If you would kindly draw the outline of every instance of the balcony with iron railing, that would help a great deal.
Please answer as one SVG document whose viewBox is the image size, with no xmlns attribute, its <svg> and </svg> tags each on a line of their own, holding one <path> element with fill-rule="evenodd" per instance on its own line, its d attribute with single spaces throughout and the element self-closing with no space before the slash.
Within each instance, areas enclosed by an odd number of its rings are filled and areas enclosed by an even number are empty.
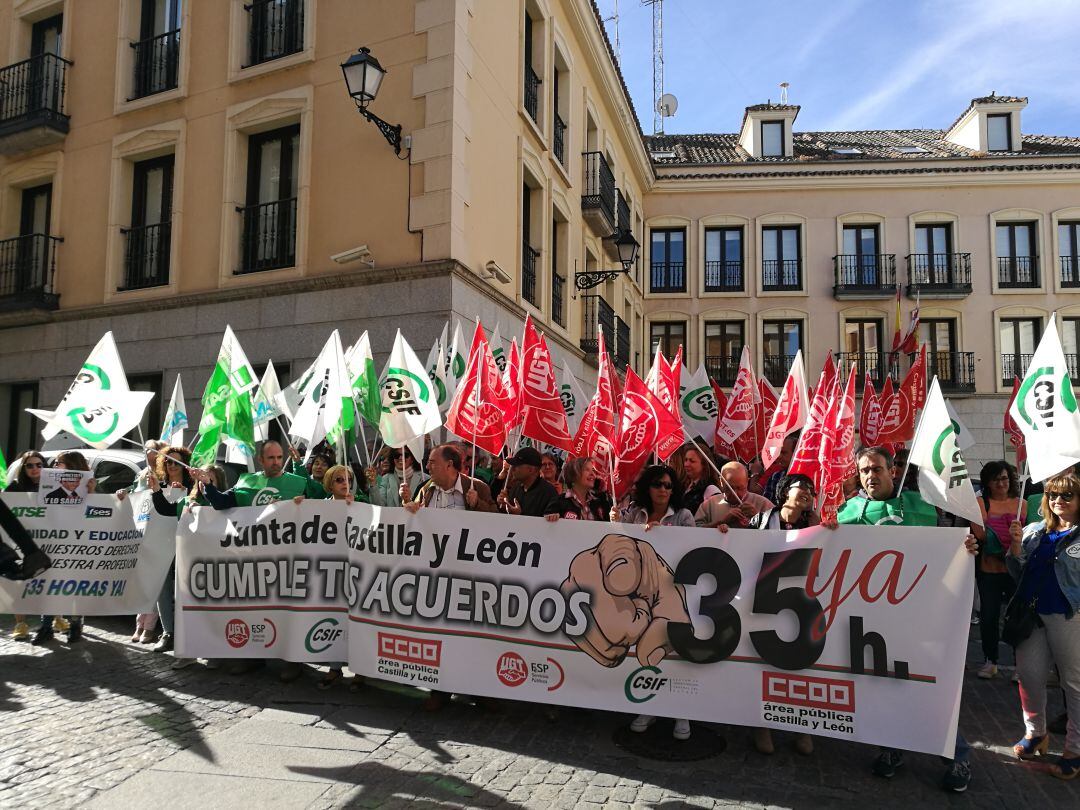
<svg viewBox="0 0 1080 810">
<path fill-rule="evenodd" d="M 250 67 L 302 51 L 304 47 L 304 0 L 254 0 L 242 7 L 249 15 L 249 63 L 243 67 Z"/>
<path fill-rule="evenodd" d="M 553 126 L 553 141 L 552 146 L 554 156 L 560 165 L 565 166 L 565 140 L 566 124 L 557 112 L 555 112 Z"/>
<path fill-rule="evenodd" d="M 530 65 L 526 64 L 524 70 L 524 85 L 523 89 L 524 99 L 524 107 L 533 121 L 539 123 L 539 87 L 541 83 L 540 77 Z"/>
<path fill-rule="evenodd" d="M 733 386 L 737 377 L 740 361 L 740 356 L 705 356 L 705 368 L 709 377 L 723 387 Z"/>
<path fill-rule="evenodd" d="M 615 342 L 615 316 L 614 311 L 610 304 L 600 295 L 582 295 L 582 337 L 580 341 L 580 347 L 586 354 L 597 355 L 599 350 L 599 338 L 597 329 L 598 325 L 602 331 L 609 352 L 613 350 Z"/>
<path fill-rule="evenodd" d="M 536 268 L 540 253 L 529 244 L 528 240 L 524 240 L 522 246 L 522 296 L 526 301 L 534 306 L 538 306 L 536 292 Z"/>
<path fill-rule="evenodd" d="M 927 353 L 927 378 L 928 382 L 937 377 L 943 391 L 949 393 L 975 393 L 975 363 L 974 352 L 937 351 Z"/>
<path fill-rule="evenodd" d="M 119 291 L 132 290 L 167 285 L 169 280 L 171 245 L 171 223 L 166 222 L 157 224 L 121 229 L 125 242 L 123 283 Z"/>
<path fill-rule="evenodd" d="M 997 257 L 998 271 L 998 289 L 1012 289 L 1039 288 L 1038 256 Z"/>
<path fill-rule="evenodd" d="M 295 266 L 296 251 L 297 197 L 287 199 L 235 208 L 242 215 L 241 234 L 241 263 L 237 275 Z"/>
<path fill-rule="evenodd" d="M 41 234 L 26 234 L 0 241 L 0 312 L 30 309 L 57 310 L 59 297 L 55 286 L 56 264 L 56 249 L 62 238 Z"/>
<path fill-rule="evenodd" d="M 610 236 L 616 230 L 616 189 L 614 176 L 603 154 L 602 152 L 583 152 L 583 180 L 582 203 L 583 217 L 589 224 L 595 235 L 602 238 Z"/>
<path fill-rule="evenodd" d="M 1080 359 L 1080 355 L 1073 353 L 1064 354 L 1066 363 L 1071 380 L 1074 386 L 1080 384 Z"/>
<path fill-rule="evenodd" d="M 971 273 L 971 253 L 935 253 L 933 254 L 910 254 L 906 256 L 908 275 L 907 293 L 909 297 L 924 296 L 930 298 L 963 298 L 972 292 Z"/>
<path fill-rule="evenodd" d="M 1014 353 L 1006 354 L 1001 354 L 1002 376 L 1002 385 L 1011 388 L 1014 378 L 1023 378 L 1032 358 L 1033 354 L 1018 354 Z"/>
<path fill-rule="evenodd" d="M 1060 256 L 1060 279 L 1062 288 L 1076 288 L 1080 287 L 1080 262 L 1077 256 Z"/>
<path fill-rule="evenodd" d="M 778 388 L 784 385 L 796 355 L 786 355 L 767 355 L 763 356 L 763 374 L 770 384 Z"/>
<path fill-rule="evenodd" d="M 615 240 L 625 231 L 633 229 L 630 220 L 630 209 L 628 200 L 621 189 L 616 189 L 616 226 L 610 234 L 603 239 L 603 245 L 608 258 L 614 261 L 619 261 L 619 251 Z"/>
<path fill-rule="evenodd" d="M 704 292 L 744 292 L 743 264 L 741 260 L 733 261 L 705 261 Z"/>
<path fill-rule="evenodd" d="M 801 260 L 795 259 L 788 260 L 762 260 L 762 289 L 767 292 L 780 291 L 800 291 L 802 287 Z"/>
<path fill-rule="evenodd" d="M 560 326 L 565 327 L 566 323 L 565 314 L 565 293 L 566 279 L 557 273 L 552 273 L 552 320 Z"/>
<path fill-rule="evenodd" d="M 654 293 L 686 293 L 686 287 L 685 262 L 652 262 L 651 267 L 649 292 Z"/>
<path fill-rule="evenodd" d="M 617 316 L 615 318 L 615 347 L 613 357 L 614 364 L 619 370 L 623 370 L 629 365 L 630 359 L 630 325 Z"/>
<path fill-rule="evenodd" d="M 869 298 L 886 298 L 896 294 L 895 254 L 841 254 L 833 257 L 834 265 L 834 297 L 838 299 Z"/>
<path fill-rule="evenodd" d="M 880 387 L 884 382 L 887 374 L 891 374 L 895 379 L 899 379 L 899 369 L 898 356 L 885 352 L 837 352 L 835 355 L 838 368 L 846 375 L 854 364 L 857 377 L 856 387 L 862 389 L 867 373 L 876 387 Z"/>
<path fill-rule="evenodd" d="M 167 91 L 177 87 L 180 50 L 180 28 L 172 31 L 129 44 L 135 53 L 133 85 L 133 91 L 129 101 Z"/>
<path fill-rule="evenodd" d="M 0 69 L 0 154 L 10 155 L 54 144 L 63 140 L 69 130 L 69 116 L 65 113 L 66 70 L 73 63 L 47 52 Z"/>
</svg>

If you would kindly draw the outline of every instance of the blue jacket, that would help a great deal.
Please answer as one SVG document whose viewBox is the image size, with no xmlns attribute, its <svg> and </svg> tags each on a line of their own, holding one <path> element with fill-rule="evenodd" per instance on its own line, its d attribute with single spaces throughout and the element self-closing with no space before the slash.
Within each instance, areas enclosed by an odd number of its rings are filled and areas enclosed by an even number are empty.
<svg viewBox="0 0 1080 810">
<path fill-rule="evenodd" d="M 1067 618 L 1072 619 L 1080 609 L 1080 527 L 1076 527 L 1068 534 L 1057 541 L 1055 548 L 1054 568 L 1057 581 L 1072 610 Z M 1041 543 L 1046 533 L 1045 521 L 1030 525 L 1025 529 L 1019 558 L 1007 553 L 1006 560 L 1010 572 L 1015 579 L 1019 579 L 1028 558 Z"/>
</svg>

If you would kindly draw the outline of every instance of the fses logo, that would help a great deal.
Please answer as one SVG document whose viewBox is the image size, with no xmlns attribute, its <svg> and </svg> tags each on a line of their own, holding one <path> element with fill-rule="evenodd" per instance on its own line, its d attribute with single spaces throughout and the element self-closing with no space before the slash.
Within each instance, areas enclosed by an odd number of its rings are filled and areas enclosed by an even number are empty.
<svg viewBox="0 0 1080 810">
<path fill-rule="evenodd" d="M 528 667 L 524 658 L 513 652 L 507 652 L 499 657 L 497 665 L 497 676 L 504 685 L 511 687 L 515 687 L 524 683 L 528 676 Z"/>
<path fill-rule="evenodd" d="M 226 626 L 225 637 L 230 646 L 237 649 L 245 646 L 248 642 L 250 638 L 250 631 L 246 622 L 240 619 L 231 619 Z"/>
<path fill-rule="evenodd" d="M 772 672 L 763 672 L 762 700 L 812 708 L 845 712 L 853 712 L 855 708 L 854 681 Z"/>
<path fill-rule="evenodd" d="M 441 660 L 441 641 L 436 641 L 380 632 L 378 636 L 379 656 L 403 662 L 438 667 Z"/>
<path fill-rule="evenodd" d="M 85 512 L 85 518 L 90 518 L 111 517 L 113 510 L 109 507 L 105 507 L 87 506 Z"/>
</svg>

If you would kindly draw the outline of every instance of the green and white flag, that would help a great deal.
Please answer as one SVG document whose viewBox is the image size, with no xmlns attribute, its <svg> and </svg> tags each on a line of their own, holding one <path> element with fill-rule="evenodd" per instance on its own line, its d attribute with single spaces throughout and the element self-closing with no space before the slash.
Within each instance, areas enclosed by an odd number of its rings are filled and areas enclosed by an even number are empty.
<svg viewBox="0 0 1080 810">
<path fill-rule="evenodd" d="M 446 383 L 448 402 L 452 401 L 454 395 L 465 376 L 469 349 L 465 344 L 460 321 L 456 321 L 452 342 L 449 348 L 446 375 Z"/>
<path fill-rule="evenodd" d="M 449 408 L 450 402 L 447 394 L 445 357 L 443 347 L 439 339 L 436 339 L 429 353 L 426 364 L 426 370 L 435 390 L 440 411 L 444 413 Z"/>
<path fill-rule="evenodd" d="M 1057 327 L 1055 313 L 1050 319 L 1013 400 L 1009 413 L 1024 435 L 1027 452 L 1028 471 L 1032 481 L 1043 481 L 1080 461 L 1080 417 Z"/>
<path fill-rule="evenodd" d="M 180 374 L 176 378 L 170 402 L 163 422 L 160 439 L 174 446 L 182 446 L 184 442 L 184 429 L 189 426 L 183 389 Z"/>
<path fill-rule="evenodd" d="M 560 386 L 560 395 L 564 411 L 567 418 L 569 435 L 575 435 L 589 401 L 584 395 L 565 358 L 564 357 Z"/>
<path fill-rule="evenodd" d="M 315 370 L 314 383 L 309 386 L 296 412 L 289 430 L 290 435 L 303 441 L 310 449 L 331 435 L 337 436 L 339 445 L 342 437 L 350 433 L 355 425 L 355 420 L 349 376 L 338 330 L 334 330 L 329 337 L 314 364 Z"/>
<path fill-rule="evenodd" d="M 495 329 L 489 343 L 493 358 L 498 368 L 500 375 L 504 373 L 507 363 L 507 359 L 500 333 L 499 325 L 497 323 Z"/>
<path fill-rule="evenodd" d="M 950 400 L 946 399 L 945 403 L 950 418 L 957 430 L 957 446 L 964 453 L 976 444 L 974 437 L 960 419 L 955 410 Z"/>
<path fill-rule="evenodd" d="M 379 430 L 387 446 L 401 447 L 424 436 L 442 425 L 435 389 L 424 368 L 398 329 L 389 358 L 380 377 L 381 397 L 381 415 Z"/>
<path fill-rule="evenodd" d="M 281 392 L 279 380 L 272 360 L 268 360 L 267 366 L 254 395 L 252 404 L 253 410 L 253 421 L 255 438 L 257 442 L 265 442 L 268 438 L 268 425 L 270 421 L 281 417 L 284 413 L 281 403 Z"/>
<path fill-rule="evenodd" d="M 147 406 L 154 396 L 153 392 L 120 390 L 102 390 L 84 386 L 73 394 L 65 398 L 46 425 L 55 434 L 65 430 L 95 449 L 107 449 L 140 424 Z M 41 413 L 34 413 L 41 419 Z"/>
<path fill-rule="evenodd" d="M 947 512 L 964 518 L 981 526 L 983 521 L 976 496 L 958 443 L 960 434 L 959 425 L 951 419 L 936 375 L 930 387 L 917 431 L 910 449 L 909 462 L 918 466 L 919 489 L 923 499 Z"/>
<path fill-rule="evenodd" d="M 54 423 L 53 418 L 79 391 L 91 390 L 127 392 L 129 387 L 112 333 L 110 330 L 103 335 L 83 364 L 55 411 L 28 409 L 28 412 L 47 422 L 42 431 L 42 436 L 45 441 L 52 439 L 64 428 L 58 426 L 62 421 Z"/>
<path fill-rule="evenodd" d="M 359 415 L 372 426 L 378 426 L 381 418 L 381 398 L 379 386 L 379 380 L 373 358 L 368 333 L 365 331 L 354 345 L 347 352 L 345 358 L 354 402 Z"/>
<path fill-rule="evenodd" d="M 202 397 L 203 412 L 199 428 L 200 437 L 192 453 L 192 465 L 199 467 L 214 463 L 220 442 L 225 441 L 245 455 L 254 456 L 254 432 L 251 391 L 258 386 L 258 380 L 254 371 L 230 326 L 226 326 L 218 357 Z"/>
<path fill-rule="evenodd" d="M 8 464 L 2 450 L 0 450 L 0 490 L 5 490 L 7 487 L 7 482 Z"/>
<path fill-rule="evenodd" d="M 277 403 L 283 414 L 291 421 L 297 409 L 300 405 L 304 395 L 315 376 L 315 362 L 313 361 L 296 379 L 280 392 L 277 398 Z"/>
<path fill-rule="evenodd" d="M 715 393 L 703 364 L 700 364 L 692 375 L 687 375 L 685 368 L 680 378 L 679 408 L 685 432 L 691 437 L 701 439 L 711 447 L 718 413 L 718 405 Z"/>
</svg>

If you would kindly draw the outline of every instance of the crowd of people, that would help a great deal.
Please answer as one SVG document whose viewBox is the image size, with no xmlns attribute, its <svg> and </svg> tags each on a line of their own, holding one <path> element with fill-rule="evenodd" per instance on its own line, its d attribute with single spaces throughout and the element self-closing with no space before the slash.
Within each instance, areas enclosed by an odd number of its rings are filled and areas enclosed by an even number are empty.
<svg viewBox="0 0 1080 810">
<path fill-rule="evenodd" d="M 154 507 L 161 514 L 177 516 L 191 505 L 222 509 L 252 504 L 254 497 L 340 499 L 408 509 L 457 509 L 559 520 L 610 521 L 641 525 L 713 528 L 720 531 L 808 528 L 822 522 L 815 511 L 816 487 L 811 477 L 787 471 L 798 437 L 790 435 L 771 468 L 720 458 L 699 443 L 686 443 L 665 463 L 644 467 L 629 493 L 617 503 L 610 495 L 606 465 L 596 459 L 570 458 L 524 445 L 507 457 L 493 456 L 460 441 L 430 446 L 421 461 L 408 449 L 383 448 L 369 466 L 337 463 L 327 447 L 317 447 L 305 455 L 274 440 L 263 443 L 258 452 L 259 472 L 245 473 L 229 487 L 223 466 L 189 469 L 190 451 L 158 442 L 146 443 L 146 466 L 130 490 L 151 490 Z M 1030 633 L 1016 644 L 1014 660 L 1025 733 L 1012 749 L 1024 761 L 1047 755 L 1051 733 L 1064 734 L 1064 752 L 1048 771 L 1066 780 L 1080 772 L 1080 475 L 1070 469 L 1023 493 L 1014 466 L 996 460 L 984 466 L 977 486 L 984 522 L 972 526 L 964 546 L 975 558 L 978 609 L 971 622 L 979 624 L 984 661 L 976 676 L 986 679 L 1001 677 L 999 623 L 1017 599 L 1035 616 Z M 830 527 L 838 524 L 924 526 L 965 525 L 923 500 L 888 447 L 865 447 L 856 454 L 857 474 L 844 486 L 847 499 Z M 136 616 L 131 642 L 165 654 L 173 650 L 175 570 L 171 568 L 153 611 Z M 13 637 L 44 645 L 63 632 L 71 644 L 81 639 L 82 618 L 43 616 L 32 634 L 25 617 L 17 616 Z M 971 780 L 968 744 L 958 732 L 956 751 L 942 782 L 947 790 L 964 791 Z M 31 450 L 20 458 L 18 477 L 8 491 L 36 492 L 45 458 Z M 904 763 L 901 752 L 886 748 L 873 760 L 874 774 L 893 777 Z M 1048 677 L 1062 689 L 1067 715 L 1050 720 L 1046 711 Z M 344 680 L 353 691 L 364 686 L 361 676 L 345 679 L 343 663 L 337 663 L 317 684 L 324 689 Z M 70 450 L 55 457 L 52 466 L 88 470 L 83 454 Z M 764 755 L 776 750 L 770 729 L 753 730 L 753 745 Z M 282 661 L 281 680 L 290 682 L 301 676 L 304 666 Z M 691 718 L 677 719 L 673 733 L 678 741 L 692 737 Z M 813 754 L 812 737 L 797 733 L 792 744 L 801 755 Z M 233 660 L 231 670 L 238 674 L 266 665 L 264 660 Z M 452 696 L 434 690 L 424 705 L 438 711 Z M 631 722 L 632 731 L 645 732 L 656 718 L 641 714 Z M 171 666 L 180 669 L 196 662 L 177 657 Z"/>
</svg>

